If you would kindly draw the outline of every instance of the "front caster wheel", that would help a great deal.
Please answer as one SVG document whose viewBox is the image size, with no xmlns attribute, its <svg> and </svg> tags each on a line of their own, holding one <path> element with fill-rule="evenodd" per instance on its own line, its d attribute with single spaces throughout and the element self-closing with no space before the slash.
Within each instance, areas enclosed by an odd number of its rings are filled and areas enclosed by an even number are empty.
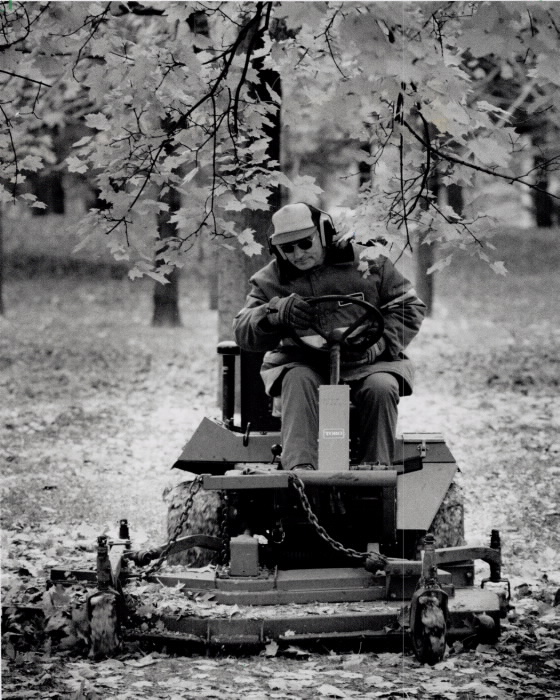
<svg viewBox="0 0 560 700">
<path fill-rule="evenodd" d="M 443 659 L 445 654 L 447 625 L 445 613 L 442 609 L 439 597 L 430 592 L 418 596 L 414 623 L 411 629 L 412 646 L 416 657 L 420 663 L 434 665 Z"/>
<path fill-rule="evenodd" d="M 88 614 L 90 625 L 90 655 L 95 659 L 106 658 L 114 655 L 120 647 L 117 593 L 109 591 L 97 591 L 88 599 Z"/>
</svg>

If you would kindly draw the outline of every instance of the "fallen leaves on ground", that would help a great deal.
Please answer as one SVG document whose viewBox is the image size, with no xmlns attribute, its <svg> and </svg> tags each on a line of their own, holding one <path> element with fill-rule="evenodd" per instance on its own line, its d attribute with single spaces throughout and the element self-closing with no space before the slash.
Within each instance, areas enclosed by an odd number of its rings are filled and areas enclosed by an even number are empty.
<svg viewBox="0 0 560 700">
<path fill-rule="evenodd" d="M 97 535 L 114 532 L 119 518 L 128 517 L 135 545 L 158 544 L 164 540 L 165 507 L 160 496 L 169 478 L 169 468 L 203 415 L 215 415 L 216 363 L 208 360 L 215 354 L 215 316 L 190 299 L 185 328 L 177 331 L 149 328 L 150 286 L 134 293 L 115 281 L 36 280 L 12 283 L 8 288 L 8 318 L 0 320 L 0 390 L 11 399 L 1 406 L 3 604 L 8 608 L 3 620 L 3 699 L 46 698 L 75 700 L 227 698 L 299 700 L 305 698 L 409 698 L 459 700 L 560 697 L 560 661 L 559 620 L 560 556 L 559 535 L 560 469 L 557 330 L 553 323 L 511 324 L 496 308 L 483 310 L 497 317 L 443 315 L 427 321 L 411 352 L 418 366 L 417 393 L 401 402 L 401 430 L 442 432 L 461 468 L 467 508 L 466 533 L 470 542 L 486 542 L 491 529 L 500 528 L 504 547 L 504 572 L 511 580 L 514 605 L 497 646 L 471 650 L 455 642 L 444 661 L 431 668 L 421 666 L 407 653 L 316 653 L 291 644 L 269 643 L 260 657 L 178 658 L 159 652 L 147 653 L 130 642 L 118 658 L 95 662 L 87 658 L 87 631 L 79 614 L 88 591 L 84 586 L 46 590 L 45 579 L 51 567 L 92 568 Z M 129 594 L 137 596 L 136 605 L 182 614 L 243 615 L 211 600 L 186 599 L 182 592 L 138 584 Z M 17 603 L 41 609 L 42 621 L 9 608 Z M 332 614 L 333 607 L 324 603 L 309 614 Z M 455 308 L 477 302 L 462 295 Z M 351 604 L 357 612 L 367 604 Z"/>
</svg>

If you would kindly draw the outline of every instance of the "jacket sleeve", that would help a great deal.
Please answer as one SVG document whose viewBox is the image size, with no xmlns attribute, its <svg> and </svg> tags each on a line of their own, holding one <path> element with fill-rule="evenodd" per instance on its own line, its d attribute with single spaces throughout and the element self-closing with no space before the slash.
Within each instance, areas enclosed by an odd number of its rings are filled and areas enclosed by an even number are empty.
<svg viewBox="0 0 560 700">
<path fill-rule="evenodd" d="M 253 277 L 250 281 L 251 288 L 246 300 L 245 306 L 238 312 L 233 321 L 233 329 L 236 342 L 242 349 L 255 352 L 263 352 L 274 349 L 279 343 L 283 336 L 282 332 L 270 325 L 267 316 L 267 305 L 270 300 Z"/>
<path fill-rule="evenodd" d="M 387 258 L 382 258 L 379 262 L 381 275 L 380 298 L 379 309 L 384 316 L 385 326 L 383 337 L 386 344 L 385 354 L 392 360 L 401 359 L 407 346 L 418 333 L 426 311 L 426 306 L 417 296 L 412 284 L 403 276 Z"/>
</svg>

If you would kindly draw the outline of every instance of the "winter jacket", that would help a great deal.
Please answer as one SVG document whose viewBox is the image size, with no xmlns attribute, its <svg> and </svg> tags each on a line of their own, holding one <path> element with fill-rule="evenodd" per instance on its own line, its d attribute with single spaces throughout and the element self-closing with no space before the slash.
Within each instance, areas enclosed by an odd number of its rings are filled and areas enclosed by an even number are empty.
<svg viewBox="0 0 560 700">
<path fill-rule="evenodd" d="M 344 249 L 328 249 L 325 264 L 303 273 L 287 263 L 274 259 L 251 277 L 249 293 L 244 307 L 235 317 L 233 324 L 236 341 L 240 347 L 248 351 L 265 352 L 261 373 L 267 393 L 273 397 L 280 394 L 282 376 L 288 368 L 300 365 L 311 366 L 328 376 L 328 353 L 321 354 L 300 348 L 281 327 L 272 327 L 267 320 L 267 302 L 276 297 L 283 297 L 296 293 L 305 298 L 336 294 L 353 295 L 373 304 L 382 312 L 385 326 L 381 346 L 385 346 L 382 353 L 366 364 L 341 363 L 341 380 L 359 379 L 376 372 L 390 372 L 399 380 L 400 394 L 404 397 L 412 392 L 414 367 L 403 351 L 418 332 L 425 313 L 425 305 L 417 296 L 410 282 L 399 273 L 389 259 L 382 256 L 368 263 L 367 276 L 359 266 L 361 262 L 354 247 L 349 243 Z M 316 306 L 318 314 L 317 325 L 324 334 L 335 328 L 346 327 L 365 311 L 358 305 L 330 302 Z"/>
</svg>

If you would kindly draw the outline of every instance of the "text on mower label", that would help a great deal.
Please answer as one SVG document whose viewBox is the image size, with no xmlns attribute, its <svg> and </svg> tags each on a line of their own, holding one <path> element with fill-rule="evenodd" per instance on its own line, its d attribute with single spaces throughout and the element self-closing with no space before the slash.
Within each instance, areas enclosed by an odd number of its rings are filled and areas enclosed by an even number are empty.
<svg viewBox="0 0 560 700">
<path fill-rule="evenodd" d="M 344 429 L 323 429 L 323 438 L 329 438 L 342 439 L 345 437 L 345 433 Z"/>
</svg>

